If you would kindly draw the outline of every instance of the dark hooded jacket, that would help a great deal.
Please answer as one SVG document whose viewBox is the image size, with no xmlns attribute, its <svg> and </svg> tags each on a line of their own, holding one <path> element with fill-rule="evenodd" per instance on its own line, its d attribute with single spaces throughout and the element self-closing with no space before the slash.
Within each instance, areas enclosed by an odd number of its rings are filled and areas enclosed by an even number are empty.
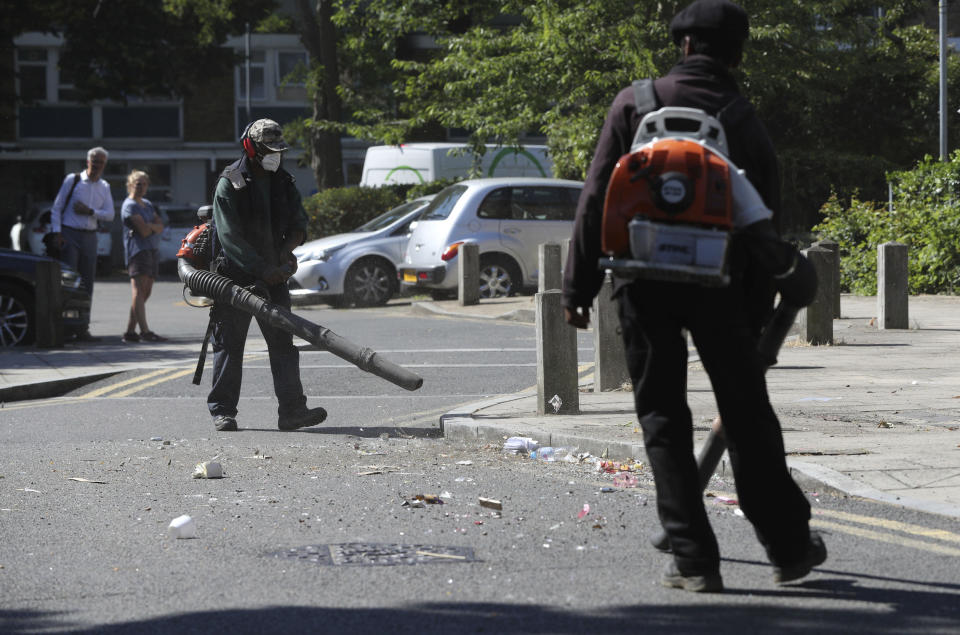
<svg viewBox="0 0 960 635">
<path fill-rule="evenodd" d="M 722 116 L 732 162 L 744 171 L 776 218 L 780 206 L 780 186 L 776 155 L 770 138 L 754 110 L 740 95 L 737 85 L 727 67 L 716 59 L 703 55 L 688 55 L 665 76 L 653 82 L 659 107 L 668 106 L 698 108 L 715 117 L 724 107 L 731 106 Z M 590 306 L 602 283 L 603 273 L 598 264 L 601 257 L 601 224 L 607 185 L 618 158 L 629 152 L 637 128 L 645 112 L 637 113 L 633 88 L 628 86 L 618 94 L 608 112 L 578 205 L 572 242 L 564 272 L 564 306 L 572 309 Z M 628 281 L 615 279 L 615 290 Z"/>
</svg>

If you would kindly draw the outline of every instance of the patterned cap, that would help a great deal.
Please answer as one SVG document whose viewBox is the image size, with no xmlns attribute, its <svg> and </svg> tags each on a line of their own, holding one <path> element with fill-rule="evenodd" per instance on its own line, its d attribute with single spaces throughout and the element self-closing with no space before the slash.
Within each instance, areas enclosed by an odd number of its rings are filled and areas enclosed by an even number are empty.
<svg viewBox="0 0 960 635">
<path fill-rule="evenodd" d="M 259 145 L 272 152 L 282 152 L 287 150 L 291 147 L 284 140 L 282 136 L 282 129 L 278 123 L 270 119 L 259 119 L 250 125 L 247 132 L 247 137 Z"/>
</svg>

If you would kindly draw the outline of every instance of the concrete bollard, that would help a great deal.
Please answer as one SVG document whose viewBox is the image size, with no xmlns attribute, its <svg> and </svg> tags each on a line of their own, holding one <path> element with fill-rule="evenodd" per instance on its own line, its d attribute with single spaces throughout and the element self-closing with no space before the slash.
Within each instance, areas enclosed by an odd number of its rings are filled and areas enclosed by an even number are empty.
<svg viewBox="0 0 960 635">
<path fill-rule="evenodd" d="M 458 261 L 458 302 L 460 306 L 475 305 L 479 303 L 479 246 L 475 243 L 465 243 L 459 246 Z"/>
<path fill-rule="evenodd" d="M 64 331 L 62 315 L 61 270 L 60 262 L 53 260 L 42 260 L 37 263 L 36 277 L 35 318 L 35 346 L 48 348 L 62 347 L 64 343 Z"/>
<path fill-rule="evenodd" d="M 562 293 L 558 289 L 535 294 L 536 315 L 537 389 L 537 414 L 541 416 L 547 414 L 579 414 L 579 402 L 577 361 L 577 338 L 576 329 L 565 322 L 562 304 Z"/>
<path fill-rule="evenodd" d="M 832 262 L 833 254 L 828 250 L 821 247 L 812 246 L 803 252 L 815 269 L 818 281 L 817 291 L 814 301 L 807 307 L 800 312 L 799 319 L 801 336 L 806 341 L 814 345 L 833 344 L 833 309 L 832 286 L 829 282 L 823 285 L 822 280 L 830 280 L 832 272 Z"/>
<path fill-rule="evenodd" d="M 594 393 L 619 389 L 625 382 L 629 382 L 630 378 L 626 362 L 624 346 L 618 314 L 616 301 L 612 298 L 613 286 L 612 276 L 608 273 L 597 297 L 594 302 L 592 319 L 595 362 L 594 375 Z"/>
<path fill-rule="evenodd" d="M 909 329 L 908 308 L 909 296 L 908 245 L 896 242 L 888 242 L 878 246 L 877 277 L 878 329 Z"/>
<path fill-rule="evenodd" d="M 832 271 L 831 280 L 833 304 L 833 318 L 841 318 L 841 312 L 840 272 L 840 257 L 839 242 L 828 239 L 813 242 L 812 246 L 825 248 L 833 253 Z"/>
<path fill-rule="evenodd" d="M 556 243 L 543 243 L 538 246 L 539 269 L 538 292 L 543 292 L 562 288 L 561 261 L 561 246 Z"/>
</svg>

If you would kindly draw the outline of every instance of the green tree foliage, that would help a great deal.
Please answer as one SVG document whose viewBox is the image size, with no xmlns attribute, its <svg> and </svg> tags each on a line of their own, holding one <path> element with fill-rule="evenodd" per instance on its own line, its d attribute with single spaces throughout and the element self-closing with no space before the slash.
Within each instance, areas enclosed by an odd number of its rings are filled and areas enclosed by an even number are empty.
<svg viewBox="0 0 960 635">
<path fill-rule="evenodd" d="M 887 241 L 897 241 L 909 245 L 909 287 L 911 293 L 957 293 L 960 289 L 960 150 L 946 162 L 937 161 L 927 156 L 914 169 L 891 174 L 891 182 L 894 186 L 893 212 L 889 211 L 886 205 L 861 200 L 854 196 L 847 205 L 833 195 L 822 209 L 824 220 L 813 228 L 822 237 L 834 239 L 841 245 L 841 286 L 846 291 L 871 295 L 876 293 L 877 246 Z"/>
<path fill-rule="evenodd" d="M 3 23 L 0 39 L 11 38 L 26 30 L 37 30 L 61 34 L 66 42 L 59 61 L 62 74 L 72 84 L 79 100 L 114 99 L 122 102 L 132 97 L 168 95 L 189 95 L 193 87 L 213 76 L 231 72 L 235 61 L 232 52 L 222 46 L 229 34 L 241 32 L 246 21 L 254 23 L 268 15 L 275 6 L 275 0 L 130 0 L 122 2 L 103 0 L 46 0 L 42 2 L 22 2 L 14 0 L 0 0 L 0 17 Z"/>
<path fill-rule="evenodd" d="M 439 48 L 431 59 L 402 59 L 389 47 L 418 24 L 401 0 L 377 0 L 376 10 L 364 15 L 365 35 L 372 35 L 401 77 L 390 82 L 381 57 L 361 56 L 377 66 L 382 100 L 369 100 L 347 127 L 352 134 L 395 144 L 432 125 L 468 130 L 474 151 L 480 155 L 486 142 L 519 143 L 527 133 L 544 133 L 554 157 L 558 176 L 581 178 L 585 175 L 606 110 L 614 95 L 633 79 L 663 74 L 678 60 L 678 51 L 669 39 L 668 22 L 687 2 L 635 2 L 628 0 L 503 0 L 486 2 L 487 12 L 470 14 L 470 28 L 443 32 L 443 19 L 432 24 Z M 780 154 L 784 181 L 784 227 L 805 230 L 816 221 L 819 208 L 833 190 L 844 200 L 857 190 L 867 197 L 883 196 L 886 171 L 907 168 L 936 146 L 937 46 L 933 31 L 916 23 L 925 4 L 922 0 L 742 0 L 752 24 L 744 62 L 736 73 L 746 95 L 756 104 Z M 505 29 L 489 17 L 498 13 L 518 16 L 517 24 Z M 960 80 L 960 65 L 951 63 L 951 77 Z M 422 6 L 445 7 L 446 2 L 422 0 Z M 364 94 L 354 82 L 348 90 L 358 97 Z M 402 99 L 392 101 L 390 93 L 402 88 Z M 951 129 L 959 129 L 955 115 L 951 113 Z"/>
</svg>

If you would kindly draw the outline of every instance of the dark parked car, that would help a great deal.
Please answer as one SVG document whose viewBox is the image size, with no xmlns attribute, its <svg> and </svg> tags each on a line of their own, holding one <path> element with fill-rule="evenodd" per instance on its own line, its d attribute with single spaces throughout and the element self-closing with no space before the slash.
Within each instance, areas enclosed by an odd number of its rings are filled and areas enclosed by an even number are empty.
<svg viewBox="0 0 960 635">
<path fill-rule="evenodd" d="M 0 348 L 28 344 L 34 341 L 36 326 L 35 304 L 37 262 L 52 260 L 44 256 L 36 255 L 31 253 L 0 248 Z M 82 333 L 89 327 L 91 301 L 89 295 L 79 287 L 79 277 L 76 271 L 61 263 L 62 317 L 66 339 Z"/>
</svg>

